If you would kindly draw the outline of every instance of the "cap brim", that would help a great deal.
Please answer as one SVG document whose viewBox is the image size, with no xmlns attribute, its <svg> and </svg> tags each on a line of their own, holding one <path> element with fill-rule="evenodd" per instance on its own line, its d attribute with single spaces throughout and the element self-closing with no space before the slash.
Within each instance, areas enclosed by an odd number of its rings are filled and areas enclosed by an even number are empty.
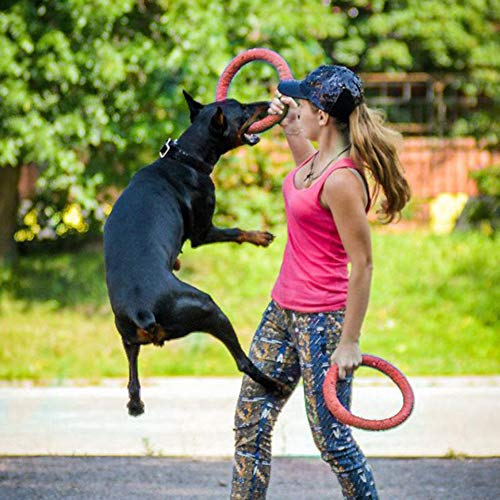
<svg viewBox="0 0 500 500">
<path fill-rule="evenodd" d="M 290 97 L 300 99 L 308 99 L 308 97 L 301 87 L 301 80 L 281 80 L 278 85 L 278 91 L 284 95 Z"/>
</svg>

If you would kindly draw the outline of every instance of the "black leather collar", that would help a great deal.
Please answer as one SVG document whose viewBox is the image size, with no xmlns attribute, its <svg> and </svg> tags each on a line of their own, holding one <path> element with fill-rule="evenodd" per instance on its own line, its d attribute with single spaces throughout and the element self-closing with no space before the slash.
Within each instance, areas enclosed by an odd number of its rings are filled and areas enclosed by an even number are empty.
<svg viewBox="0 0 500 500">
<path fill-rule="evenodd" d="M 185 162 L 191 167 L 197 170 L 207 174 L 211 174 L 214 166 L 202 160 L 196 158 L 185 151 L 178 146 L 177 140 L 173 140 L 170 138 L 168 138 L 160 150 L 159 154 L 161 158 L 165 158 L 167 156 L 173 159 L 176 159 L 180 161 Z"/>
</svg>

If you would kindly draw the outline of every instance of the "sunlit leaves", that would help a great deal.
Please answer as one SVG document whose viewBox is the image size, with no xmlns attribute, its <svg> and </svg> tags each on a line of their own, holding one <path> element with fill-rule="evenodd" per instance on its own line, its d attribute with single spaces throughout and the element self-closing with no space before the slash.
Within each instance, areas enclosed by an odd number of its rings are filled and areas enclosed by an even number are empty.
<svg viewBox="0 0 500 500">
<path fill-rule="evenodd" d="M 261 0 L 153 0 L 144 3 L 133 0 L 48 0 L 44 2 L 21 0 L 0 12 L 0 167 L 34 162 L 41 172 L 40 190 L 71 185 L 71 200 L 100 211 L 96 196 L 110 185 L 124 185 L 139 167 L 153 159 L 166 137 L 178 135 L 187 124 L 187 113 L 180 89 L 185 89 L 203 102 L 213 101 L 217 78 L 235 54 L 252 47 L 266 47 L 277 51 L 286 59 L 296 77 L 302 77 L 311 69 L 326 62 L 344 64 L 364 72 L 420 71 L 452 75 L 456 91 L 493 100 L 499 95 L 500 50 L 498 42 L 499 0 L 277 0 L 273 2 Z M 266 63 L 254 63 L 244 67 L 235 79 L 229 94 L 244 101 L 267 99 L 278 80 L 276 72 Z M 463 119 L 456 122 L 453 133 L 482 135 L 491 143 L 497 143 L 496 112 L 493 106 L 476 114 L 474 119 Z"/>
</svg>

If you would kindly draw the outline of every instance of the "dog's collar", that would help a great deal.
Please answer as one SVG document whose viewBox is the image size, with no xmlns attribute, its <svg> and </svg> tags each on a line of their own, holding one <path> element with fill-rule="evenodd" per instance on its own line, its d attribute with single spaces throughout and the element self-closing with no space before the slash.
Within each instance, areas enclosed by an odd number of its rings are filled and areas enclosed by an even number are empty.
<svg viewBox="0 0 500 500">
<path fill-rule="evenodd" d="M 172 140 L 171 138 L 168 138 L 160 150 L 159 155 L 162 159 L 168 155 L 168 156 L 174 159 L 187 162 L 190 166 L 202 172 L 207 174 L 211 174 L 214 166 L 202 160 L 198 159 L 181 149 L 176 140 Z"/>
</svg>

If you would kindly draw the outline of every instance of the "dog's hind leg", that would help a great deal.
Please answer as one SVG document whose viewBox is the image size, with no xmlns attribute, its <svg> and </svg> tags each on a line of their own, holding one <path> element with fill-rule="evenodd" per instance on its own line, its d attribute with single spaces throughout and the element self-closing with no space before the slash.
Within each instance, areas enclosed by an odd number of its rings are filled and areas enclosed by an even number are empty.
<svg viewBox="0 0 500 500">
<path fill-rule="evenodd" d="M 281 393 L 283 388 L 282 384 L 266 375 L 257 368 L 243 351 L 232 325 L 227 317 L 209 295 L 185 283 L 179 282 L 181 289 L 175 305 L 169 312 L 171 329 L 172 337 L 181 337 L 196 331 L 209 333 L 222 342 L 227 348 L 236 362 L 238 369 L 262 385 L 271 392 Z"/>
<path fill-rule="evenodd" d="M 140 398 L 140 385 L 138 375 L 138 357 L 140 349 L 140 345 L 134 344 L 129 344 L 125 341 L 122 341 L 127 355 L 129 366 L 129 380 L 128 384 L 129 400 L 127 405 L 129 414 L 132 416 L 138 416 L 144 413 L 144 405 Z"/>
</svg>

